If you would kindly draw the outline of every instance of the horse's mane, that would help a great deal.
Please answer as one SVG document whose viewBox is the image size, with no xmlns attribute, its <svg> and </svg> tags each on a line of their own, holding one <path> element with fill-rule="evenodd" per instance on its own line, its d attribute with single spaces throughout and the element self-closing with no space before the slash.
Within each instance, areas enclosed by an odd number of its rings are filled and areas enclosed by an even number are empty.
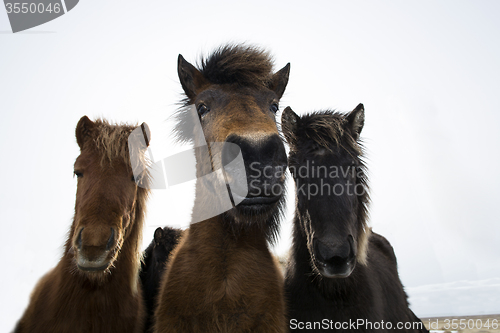
<svg viewBox="0 0 500 333">
<path fill-rule="evenodd" d="M 138 125 L 131 125 L 119 124 L 113 125 L 104 119 L 98 119 L 94 121 L 95 127 L 93 138 L 95 146 L 101 154 L 103 161 L 100 163 L 104 163 L 106 158 L 109 162 L 116 158 L 120 158 L 127 164 L 129 164 L 128 137 L 137 126 Z"/>
<path fill-rule="evenodd" d="M 139 145 L 133 145 L 133 151 L 129 152 L 129 137 L 135 129 L 140 128 L 140 125 L 134 124 L 110 124 L 106 119 L 98 119 L 94 121 L 95 126 L 93 132 L 93 139 L 94 145 L 101 157 L 101 165 L 108 163 L 117 158 L 121 159 L 127 165 L 129 165 L 134 168 L 139 168 L 145 172 L 147 176 L 149 162 L 144 151 L 140 151 L 145 148 Z M 144 134 L 141 129 L 140 135 Z M 131 163 L 133 158 L 135 160 Z"/>
<path fill-rule="evenodd" d="M 361 142 L 356 140 L 348 133 L 344 127 L 347 120 L 343 114 L 332 110 L 325 110 L 308 113 L 302 116 L 296 130 L 292 130 L 285 128 L 282 130 L 287 132 L 287 137 L 292 149 L 299 144 L 300 137 L 312 141 L 318 145 L 330 151 L 332 146 L 344 148 L 351 152 L 355 152 L 359 155 L 363 155 L 363 146 Z"/>
<path fill-rule="evenodd" d="M 217 49 L 209 56 L 201 60 L 200 73 L 210 82 L 214 84 L 237 84 L 241 86 L 256 87 L 266 86 L 273 72 L 273 60 L 268 52 L 254 46 L 228 44 L 222 46 Z"/>
</svg>

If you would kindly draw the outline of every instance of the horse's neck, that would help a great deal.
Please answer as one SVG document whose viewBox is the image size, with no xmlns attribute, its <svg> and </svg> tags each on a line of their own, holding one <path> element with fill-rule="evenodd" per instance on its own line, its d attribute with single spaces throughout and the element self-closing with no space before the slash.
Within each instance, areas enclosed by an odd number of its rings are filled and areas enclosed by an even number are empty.
<svg viewBox="0 0 500 333">
<path fill-rule="evenodd" d="M 195 192 L 195 198 L 189 234 L 189 242 L 192 247 L 199 249 L 204 249 L 198 252 L 204 255 L 203 260 L 216 260 L 220 261 L 221 256 L 225 258 L 240 251 L 244 248 L 260 251 L 266 255 L 269 251 L 267 243 L 265 231 L 261 229 L 258 225 L 248 226 L 241 228 L 233 227 L 243 221 L 235 221 L 233 217 L 224 212 L 232 208 L 227 188 L 224 182 L 213 173 L 209 179 L 198 179 L 196 183 Z M 199 170 L 199 164 L 197 168 Z"/>
<path fill-rule="evenodd" d="M 195 197 L 192 215 L 192 223 L 203 221 L 213 218 L 221 217 L 224 212 L 232 208 L 232 204 L 230 199 L 228 190 L 220 170 L 218 172 L 209 174 L 202 179 L 197 180 L 195 188 Z"/>
<path fill-rule="evenodd" d="M 125 240 L 119 255 L 116 260 L 115 269 L 117 270 L 112 270 L 111 274 L 121 275 L 124 277 L 121 283 L 130 287 L 131 294 L 137 294 L 138 282 L 138 276 L 140 268 L 140 255 L 141 257 L 140 249 L 143 225 L 142 212 L 139 212 L 136 217 L 129 235 Z M 138 217 L 137 218 L 138 214 L 142 216 Z"/>
<path fill-rule="evenodd" d="M 239 248 L 248 247 L 259 250 L 268 251 L 267 242 L 264 233 L 256 227 L 252 228 L 248 228 L 238 231 L 236 235 L 233 230 L 228 226 L 232 223 L 236 223 L 228 215 L 221 214 L 206 220 L 191 224 L 189 234 L 190 242 L 197 247 L 206 249 L 206 253 L 223 255 L 234 251 Z"/>
<path fill-rule="evenodd" d="M 299 212 L 296 211 L 295 213 L 293 226 L 292 237 L 293 244 L 291 254 L 291 259 L 293 263 L 292 267 L 296 270 L 300 271 L 300 274 L 305 273 L 309 275 L 314 273 L 310 264 L 310 255 L 307 246 L 307 239 L 301 225 L 299 217 Z"/>
<path fill-rule="evenodd" d="M 212 218 L 199 222 L 190 224 L 189 237 L 194 246 L 201 248 L 211 248 L 213 247 L 223 249 L 225 246 L 228 239 L 225 229 L 222 224 L 222 221 L 217 217 L 212 217 Z"/>
</svg>

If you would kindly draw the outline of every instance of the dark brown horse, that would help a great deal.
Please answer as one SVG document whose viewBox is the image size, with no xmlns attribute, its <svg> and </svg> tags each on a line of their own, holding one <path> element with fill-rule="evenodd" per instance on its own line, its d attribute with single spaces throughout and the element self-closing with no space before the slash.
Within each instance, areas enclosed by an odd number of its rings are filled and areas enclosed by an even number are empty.
<svg viewBox="0 0 500 333">
<path fill-rule="evenodd" d="M 143 332 L 144 308 L 140 283 L 138 279 L 141 253 L 140 246 L 147 193 L 148 172 L 139 173 L 146 168 L 145 153 L 149 140 L 149 130 L 146 124 L 139 126 L 111 125 L 103 120 L 92 121 L 85 116 L 80 119 L 76 129 L 76 138 L 81 152 L 74 165 L 74 173 L 78 179 L 74 218 L 62 258 L 58 264 L 39 281 L 32 294 L 29 306 L 15 329 L 17 333 L 54 332 Z M 134 130 L 134 135 L 145 136 L 137 140 L 138 144 L 132 145 L 133 151 L 129 150 L 129 137 Z"/>
<path fill-rule="evenodd" d="M 203 61 L 199 70 L 179 56 L 178 67 L 179 78 L 186 95 L 185 106 L 181 111 L 177 132 L 181 140 L 192 140 L 196 147 L 197 174 L 196 195 L 191 224 L 187 234 L 173 253 L 162 289 L 156 314 L 155 332 L 284 332 L 286 328 L 285 308 L 280 272 L 268 248 L 268 242 L 276 236 L 283 199 L 284 172 L 287 164 L 285 149 L 276 126 L 275 114 L 278 110 L 278 103 L 288 82 L 289 65 L 273 74 L 273 65 L 268 54 L 256 48 L 243 46 L 224 46 Z M 232 164 L 240 155 L 245 163 L 239 166 Z"/>
<path fill-rule="evenodd" d="M 183 234 L 183 230 L 167 227 L 162 228 L 160 227 L 155 230 L 153 240 L 143 253 L 143 258 L 141 266 L 140 278 L 142 286 L 147 316 L 146 317 L 145 332 L 148 332 L 152 326 L 154 313 L 156 306 L 161 281 L 166 272 L 166 268 L 170 255 L 179 242 Z"/>
<path fill-rule="evenodd" d="M 329 331 L 382 332 L 392 331 L 411 332 L 425 331 L 425 327 L 409 308 L 406 295 L 398 275 L 396 257 L 392 247 L 384 237 L 373 232 L 367 227 L 368 189 L 362 146 L 359 137 L 364 124 L 364 108 L 362 104 L 346 115 L 331 111 L 316 112 L 299 117 L 289 108 L 285 109 L 282 116 L 283 133 L 290 146 L 289 167 L 296 184 L 297 204 L 295 213 L 291 257 L 285 279 L 285 288 L 289 306 L 289 330 L 303 329 L 307 332 Z"/>
</svg>

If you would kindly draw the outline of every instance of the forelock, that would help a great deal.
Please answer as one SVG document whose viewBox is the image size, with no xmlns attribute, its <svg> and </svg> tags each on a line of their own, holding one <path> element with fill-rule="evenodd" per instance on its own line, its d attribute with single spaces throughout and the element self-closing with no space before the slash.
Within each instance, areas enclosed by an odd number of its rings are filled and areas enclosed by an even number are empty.
<svg viewBox="0 0 500 333">
<path fill-rule="evenodd" d="M 95 125 L 93 132 L 93 140 L 89 142 L 94 146 L 101 158 L 101 166 L 116 159 L 120 159 L 127 165 L 132 166 L 131 159 L 131 155 L 139 160 L 134 163 L 134 167 L 147 172 L 149 163 L 144 148 L 133 146 L 134 151 L 130 152 L 128 142 L 130 134 L 140 125 L 116 124 L 110 124 L 106 119 L 98 119 L 94 121 Z"/>
<path fill-rule="evenodd" d="M 268 52 L 255 46 L 243 45 L 235 45 L 229 44 L 221 47 L 216 50 L 209 56 L 201 60 L 200 73 L 210 82 L 214 84 L 237 84 L 241 86 L 254 87 L 266 87 L 273 73 L 274 61 Z"/>
<path fill-rule="evenodd" d="M 360 155 L 362 154 L 362 147 L 361 143 L 353 138 L 350 132 L 346 127 L 347 121 L 344 114 L 330 110 L 325 110 L 323 111 L 318 111 L 306 114 L 301 117 L 296 129 L 291 134 L 291 144 L 297 147 L 291 147 L 296 149 L 299 144 L 309 141 L 329 150 L 335 147 L 346 149 L 348 151 L 354 151 Z"/>
</svg>

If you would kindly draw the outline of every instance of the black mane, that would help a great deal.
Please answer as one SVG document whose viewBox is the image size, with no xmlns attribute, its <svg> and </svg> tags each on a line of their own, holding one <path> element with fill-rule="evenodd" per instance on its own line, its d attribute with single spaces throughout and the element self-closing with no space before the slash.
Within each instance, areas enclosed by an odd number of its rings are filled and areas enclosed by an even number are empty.
<svg viewBox="0 0 500 333">
<path fill-rule="evenodd" d="M 214 84 L 237 84 L 241 86 L 254 87 L 258 87 L 267 86 L 269 80 L 273 72 L 273 61 L 269 53 L 259 48 L 253 46 L 228 44 L 220 47 L 213 52 L 210 56 L 201 60 L 201 65 L 199 70 L 208 81 Z"/>
<path fill-rule="evenodd" d="M 308 113 L 302 116 L 295 130 L 287 128 L 286 124 L 284 125 L 283 132 L 287 133 L 287 140 L 290 145 L 290 149 L 293 149 L 305 141 L 310 140 L 322 147 L 331 150 L 332 144 L 347 149 L 358 153 L 361 156 L 364 152 L 361 142 L 357 141 L 351 136 L 349 132 L 345 130 L 344 125 L 347 121 L 344 114 L 331 110 L 325 110 Z"/>
</svg>

